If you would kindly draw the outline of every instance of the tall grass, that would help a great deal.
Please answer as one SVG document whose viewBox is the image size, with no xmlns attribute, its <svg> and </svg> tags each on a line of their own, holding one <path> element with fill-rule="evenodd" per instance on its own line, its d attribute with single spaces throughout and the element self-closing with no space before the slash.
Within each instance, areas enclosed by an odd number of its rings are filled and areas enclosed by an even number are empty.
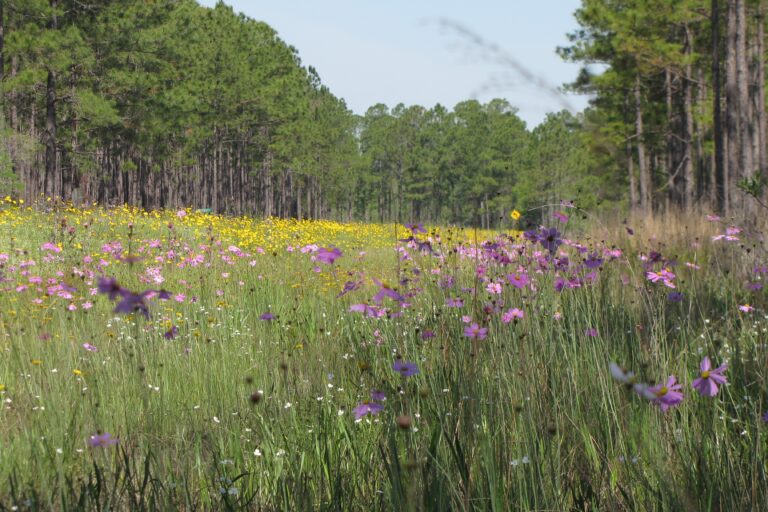
<svg viewBox="0 0 768 512">
<path fill-rule="evenodd" d="M 476 250 L 471 234 L 444 232 L 431 240 L 434 253 L 422 252 L 392 238 L 389 246 L 365 246 L 365 225 L 352 235 L 312 226 L 311 238 L 257 252 L 223 218 L 98 211 L 37 212 L 7 206 L 0 214 L 2 291 L 0 295 L 0 399 L 0 508 L 80 510 L 312 510 L 768 510 L 765 425 L 768 322 L 765 291 L 745 287 L 765 276 L 753 270 L 768 261 L 758 232 L 740 232 L 738 241 L 710 240 L 728 224 L 675 218 L 638 226 L 580 226 L 574 216 L 560 227 L 566 238 L 589 249 L 582 255 L 574 245 L 560 245 L 554 255 L 569 254 L 569 270 L 556 271 L 541 244 L 518 237 L 498 238 L 499 247 Z M 654 385 L 673 373 L 684 386 L 684 402 L 666 413 L 610 376 L 611 360 L 637 372 L 640 380 Z M 149 300 L 151 316 L 113 314 L 115 303 L 103 294 L 89 295 L 102 274 L 131 290 L 166 289 L 184 300 Z M 390 315 L 375 319 L 348 310 L 351 304 L 366 302 L 380 289 L 371 278 L 383 279 L 405 296 L 408 308 L 385 298 Z M 648 281 L 641 257 L 654 251 L 675 262 L 675 290 L 684 293 L 681 303 L 668 300 L 669 287 Z M 700 397 L 691 386 L 705 354 L 717 365 L 728 361 L 727 383 L 715 397 Z M 345 256 L 325 266 L 299 248 L 311 242 L 342 247 Z M 356 421 L 352 409 L 369 399 L 372 388 L 385 393 L 384 410 Z M 465 338 L 463 315 L 489 329 L 486 340 Z M 591 281 L 579 264 L 592 251 L 605 258 Z M 48 294 L 49 278 L 76 288 L 71 299 Z M 391 368 L 397 359 L 417 363 L 419 374 L 404 378 Z M 554 291 L 558 274 L 583 277 L 582 286 Z M 119 440 L 115 446 L 90 447 L 89 437 L 107 432 Z M 503 276 L 523 270 L 533 282 L 518 290 Z M 525 318 L 505 324 L 500 313 L 516 306 Z M 488 281 L 504 282 L 500 296 L 485 292 Z M 362 282 L 359 289 L 337 298 L 347 281 Z M 101 246 L 118 240 L 124 249 L 108 255 Z M 447 298 L 463 298 L 462 308 L 445 307 Z M 156 268 L 165 281 L 156 283 L 146 268 Z M 513 257 L 510 264 L 491 257 L 503 253 Z M 40 249 L 48 242 L 59 244 L 61 251 Z M 755 310 L 746 314 L 737 308 L 748 302 Z M 200 264 L 179 264 L 199 254 Z M 172 340 L 163 336 L 175 326 L 178 332 Z M 43 284 L 29 283 L 29 277 L 43 277 Z M 244 256 L 228 250 L 236 243 Z"/>
</svg>

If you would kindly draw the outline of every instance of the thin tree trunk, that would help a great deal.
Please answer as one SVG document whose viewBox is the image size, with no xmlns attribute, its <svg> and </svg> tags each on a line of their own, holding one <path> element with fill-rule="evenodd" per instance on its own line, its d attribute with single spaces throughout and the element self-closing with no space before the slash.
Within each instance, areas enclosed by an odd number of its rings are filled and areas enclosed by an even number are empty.
<svg viewBox="0 0 768 512">
<path fill-rule="evenodd" d="M 713 110 L 714 153 L 713 186 L 711 192 L 712 207 L 717 212 L 723 214 L 726 210 L 726 201 L 725 186 L 727 174 L 725 166 L 726 162 L 724 156 L 724 135 L 722 123 L 721 80 L 720 44 L 720 13 L 719 0 L 712 0 L 711 7 L 712 53 Z"/>
<path fill-rule="evenodd" d="M 52 69 L 47 69 L 46 94 L 46 116 L 44 142 L 45 148 L 45 170 L 46 176 L 45 191 L 46 195 L 54 196 L 58 193 L 59 170 L 57 164 L 57 152 L 56 148 L 57 130 L 57 126 L 56 105 L 57 101 L 56 88 L 56 72 Z M 58 0 L 50 0 L 50 6 L 53 10 L 49 24 L 50 30 L 57 30 L 58 26 L 58 22 L 55 10 L 57 7 Z"/>
<path fill-rule="evenodd" d="M 746 0 L 737 0 L 737 39 L 736 54 L 737 62 L 736 77 L 738 88 L 738 113 L 740 138 L 741 176 L 747 178 L 752 177 L 754 173 L 753 164 L 752 131 L 750 99 L 749 91 L 750 77 L 748 62 L 747 39 Z M 750 202 L 745 201 L 745 206 Z"/>
<path fill-rule="evenodd" d="M 629 183 L 630 211 L 634 214 L 638 207 L 637 179 L 635 175 L 634 166 L 634 158 L 632 150 L 632 145 L 628 141 L 627 146 L 627 163 Z"/>
<path fill-rule="evenodd" d="M 646 157 L 645 144 L 643 138 L 643 124 L 642 101 L 640 75 L 637 73 L 634 91 L 636 124 L 637 150 L 639 174 L 640 196 L 640 210 L 644 213 L 649 213 L 651 209 L 651 191 L 652 183 Z"/>
<path fill-rule="evenodd" d="M 4 30 L 5 26 L 4 21 L 4 0 L 0 0 L 0 81 L 3 81 L 5 76 L 4 69 L 5 58 L 4 53 Z"/>
<path fill-rule="evenodd" d="M 693 39 L 689 27 L 685 26 L 686 38 L 686 73 L 683 78 L 685 122 L 686 128 L 684 148 L 684 199 L 683 201 L 684 207 L 688 212 L 692 209 L 695 199 L 695 182 L 692 143 L 694 130 L 692 80 L 692 67 L 691 63 Z"/>
<path fill-rule="evenodd" d="M 757 78 L 757 116 L 758 138 L 758 168 L 764 176 L 768 170 L 768 114 L 766 113 L 765 66 L 765 21 L 763 0 L 758 4 L 757 19 L 757 46 L 756 50 Z"/>
<path fill-rule="evenodd" d="M 726 57 L 726 127 L 727 139 L 726 154 L 728 171 L 727 176 L 729 196 L 729 209 L 739 209 L 736 198 L 734 185 L 738 180 L 741 171 L 740 167 L 741 161 L 740 155 L 741 149 L 739 89 L 737 80 L 737 56 L 738 34 L 737 11 L 739 0 L 728 0 L 728 9 Z"/>
</svg>

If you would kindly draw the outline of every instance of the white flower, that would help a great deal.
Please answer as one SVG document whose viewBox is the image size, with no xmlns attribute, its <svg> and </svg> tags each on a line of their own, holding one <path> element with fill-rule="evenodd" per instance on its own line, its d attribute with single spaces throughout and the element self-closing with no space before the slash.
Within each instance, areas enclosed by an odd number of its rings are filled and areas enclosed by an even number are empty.
<svg viewBox="0 0 768 512">
<path fill-rule="evenodd" d="M 262 451 L 261 453 L 260 449 L 256 448 L 253 453 L 255 457 L 261 457 L 262 455 Z"/>
</svg>

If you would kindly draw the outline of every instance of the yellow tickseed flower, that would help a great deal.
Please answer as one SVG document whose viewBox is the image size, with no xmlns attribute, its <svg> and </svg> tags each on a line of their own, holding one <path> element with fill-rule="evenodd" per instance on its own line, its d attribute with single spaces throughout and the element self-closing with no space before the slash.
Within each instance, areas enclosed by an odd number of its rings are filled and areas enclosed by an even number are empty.
<svg viewBox="0 0 768 512">
<path fill-rule="evenodd" d="M 517 220 L 520 218 L 521 214 L 518 210 L 514 209 L 513 209 L 510 214 L 510 216 L 513 220 Z"/>
<path fill-rule="evenodd" d="M 78 376 L 82 376 L 83 374 L 83 372 L 82 371 L 78 369 L 74 369 L 73 372 L 74 375 Z"/>
<path fill-rule="evenodd" d="M 32 359 L 31 362 L 31 364 L 36 365 L 40 365 L 42 364 L 42 360 L 36 359 Z"/>
</svg>

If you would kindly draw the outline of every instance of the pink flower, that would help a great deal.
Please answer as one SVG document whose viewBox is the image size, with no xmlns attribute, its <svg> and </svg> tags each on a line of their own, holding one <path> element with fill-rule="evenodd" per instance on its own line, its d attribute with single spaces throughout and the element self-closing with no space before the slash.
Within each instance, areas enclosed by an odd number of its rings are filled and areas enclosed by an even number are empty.
<svg viewBox="0 0 768 512">
<path fill-rule="evenodd" d="M 50 242 L 46 242 L 41 246 L 41 250 L 49 251 L 57 253 L 61 252 L 60 248 L 54 244 Z"/>
<path fill-rule="evenodd" d="M 502 285 L 499 283 L 495 282 L 491 282 L 486 286 L 486 290 L 491 294 L 495 294 L 497 295 L 502 293 Z"/>
<path fill-rule="evenodd" d="M 507 324 L 513 321 L 524 318 L 524 314 L 523 310 L 517 308 L 513 308 L 503 313 L 502 317 L 502 321 Z"/>
<path fill-rule="evenodd" d="M 68 310 L 71 311 L 75 311 L 78 309 L 76 305 L 74 303 L 70 303 L 67 307 Z"/>
<path fill-rule="evenodd" d="M 675 279 L 675 274 L 670 271 L 666 269 L 662 270 L 658 272 L 647 271 L 646 274 L 647 279 L 654 283 L 661 281 L 665 285 L 671 288 L 676 288 L 675 284 L 671 281 Z"/>
<path fill-rule="evenodd" d="M 745 313 L 750 313 L 756 309 L 749 304 L 739 305 L 739 310 Z"/>
<path fill-rule="evenodd" d="M 488 333 L 488 329 L 479 327 L 478 323 L 474 323 L 464 329 L 464 335 L 471 339 L 477 339 L 482 340 L 486 338 Z"/>
<path fill-rule="evenodd" d="M 714 397 L 718 392 L 718 385 L 724 385 L 727 381 L 723 374 L 728 367 L 727 363 L 722 365 L 713 371 L 711 368 L 711 363 L 709 357 L 705 357 L 700 364 L 700 374 L 698 378 L 694 380 L 692 384 L 693 388 L 697 390 L 701 396 L 705 396 Z"/>
<path fill-rule="evenodd" d="M 682 385 L 676 382 L 675 376 L 670 375 L 666 384 L 660 384 L 649 388 L 649 391 L 655 395 L 654 403 L 660 406 L 662 412 L 666 412 L 670 408 L 679 405 L 682 401 L 684 395 L 679 391 L 682 389 Z"/>
<path fill-rule="evenodd" d="M 85 343 L 81 346 L 86 350 L 92 352 L 97 352 L 98 350 L 98 348 L 93 345 L 89 343 Z"/>
</svg>

